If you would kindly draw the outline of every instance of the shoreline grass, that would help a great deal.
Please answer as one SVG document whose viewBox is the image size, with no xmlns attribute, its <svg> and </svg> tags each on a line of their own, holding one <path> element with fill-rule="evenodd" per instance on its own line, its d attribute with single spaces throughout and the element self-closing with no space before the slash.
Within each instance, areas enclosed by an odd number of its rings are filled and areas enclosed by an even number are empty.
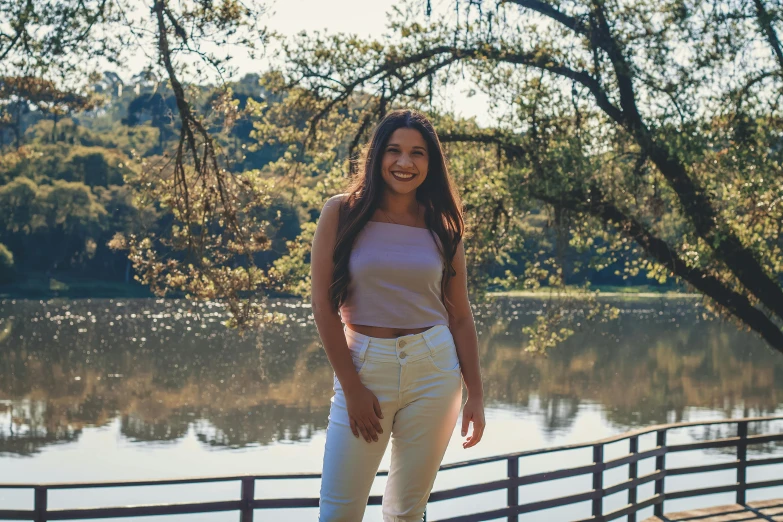
<svg viewBox="0 0 783 522">
<path fill-rule="evenodd" d="M 45 274 L 26 274 L 23 280 L 0 286 L 0 298 L 38 299 L 43 298 L 137 298 L 154 297 L 149 289 L 135 282 L 129 283 L 68 276 L 60 276 L 50 277 Z M 592 287 L 588 294 L 578 287 L 567 287 L 561 292 L 548 287 L 542 287 L 535 290 L 518 290 L 491 291 L 487 293 L 487 297 L 508 297 L 545 298 L 567 296 L 577 298 L 591 296 L 594 290 L 598 290 L 597 298 L 626 298 L 630 299 L 641 298 L 699 298 L 702 294 L 688 293 L 678 289 L 653 287 L 647 285 L 633 286 L 614 286 L 604 285 Z M 183 296 L 171 295 L 171 299 Z M 281 295 L 270 297 L 286 297 Z"/>
<path fill-rule="evenodd" d="M 533 290 L 517 290 L 491 291 L 486 294 L 491 297 L 529 297 L 538 298 L 567 296 L 577 298 L 595 295 L 599 298 L 674 298 L 685 298 L 690 299 L 703 297 L 698 293 L 690 293 L 679 289 L 652 287 L 647 285 L 622 287 L 621 286 L 594 286 L 586 293 L 581 287 L 566 287 L 564 291 L 547 287 L 543 287 Z"/>
</svg>

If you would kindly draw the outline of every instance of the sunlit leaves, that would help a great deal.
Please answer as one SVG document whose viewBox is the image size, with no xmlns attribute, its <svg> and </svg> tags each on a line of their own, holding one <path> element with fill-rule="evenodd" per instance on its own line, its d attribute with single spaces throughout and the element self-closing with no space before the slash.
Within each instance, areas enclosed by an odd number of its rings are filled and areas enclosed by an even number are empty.
<svg viewBox="0 0 783 522">
<path fill-rule="evenodd" d="M 562 294 L 595 271 L 610 270 L 623 281 L 644 275 L 657 284 L 669 283 L 677 266 L 679 282 L 698 284 L 708 277 L 715 292 L 735 292 L 734 302 L 757 291 L 739 283 L 736 263 L 726 245 L 749 252 L 758 260 L 757 274 L 780 275 L 780 185 L 770 169 L 779 167 L 780 119 L 777 98 L 767 96 L 781 89 L 778 74 L 769 72 L 770 60 L 747 60 L 756 43 L 755 13 L 745 5 L 643 1 L 625 5 L 576 2 L 560 5 L 556 14 L 524 1 L 503 3 L 495 9 L 458 8 L 459 20 L 439 19 L 423 24 L 411 9 L 396 9 L 389 36 L 367 41 L 341 35 L 301 37 L 284 49 L 288 60 L 280 85 L 303 87 L 292 100 L 312 99 L 313 124 L 301 151 L 331 146 L 335 141 L 317 139 L 326 117 L 354 106 L 350 122 L 374 121 L 392 106 L 414 106 L 430 111 L 442 133 L 455 135 L 448 149 L 465 204 L 469 231 L 476 246 L 469 248 L 477 289 L 490 284 L 534 290 L 545 285 Z M 497 124 L 485 130 L 437 113 L 430 104 L 434 90 L 451 84 L 455 68 L 488 95 Z M 562 317 L 553 311 L 527 332 L 542 341 L 536 349 L 545 349 L 570 335 Z M 520 248 L 529 253 L 524 270 L 506 271 L 509 278 L 481 276 L 493 265 L 512 264 Z M 612 316 L 596 305 L 597 314 Z M 729 316 L 736 312 L 714 307 Z"/>
</svg>

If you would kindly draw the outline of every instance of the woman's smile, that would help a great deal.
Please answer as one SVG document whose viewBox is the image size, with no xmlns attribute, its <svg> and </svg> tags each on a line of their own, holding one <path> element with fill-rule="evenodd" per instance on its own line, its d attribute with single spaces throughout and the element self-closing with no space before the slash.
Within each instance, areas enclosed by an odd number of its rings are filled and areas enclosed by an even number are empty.
<svg viewBox="0 0 783 522">
<path fill-rule="evenodd" d="M 392 176 L 398 181 L 407 182 L 413 179 L 417 175 L 414 173 L 410 173 L 398 171 L 391 171 Z"/>
</svg>

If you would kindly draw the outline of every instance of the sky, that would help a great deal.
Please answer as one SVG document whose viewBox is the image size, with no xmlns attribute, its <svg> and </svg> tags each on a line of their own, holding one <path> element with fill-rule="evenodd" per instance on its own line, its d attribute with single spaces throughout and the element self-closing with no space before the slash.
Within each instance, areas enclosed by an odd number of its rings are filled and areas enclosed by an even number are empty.
<svg viewBox="0 0 783 522">
<path fill-rule="evenodd" d="M 288 36 L 292 36 L 304 31 L 308 32 L 317 30 L 333 33 L 352 33 L 361 37 L 376 38 L 386 31 L 387 14 L 396 2 L 377 0 L 277 0 L 270 9 L 269 26 L 273 29 Z M 469 97 L 467 93 L 470 85 L 466 82 L 449 91 L 432 103 L 441 108 L 445 108 L 464 117 L 476 117 L 481 125 L 490 125 L 487 98 L 481 92 Z M 452 0 L 431 0 L 433 18 L 442 15 L 446 9 L 451 9 Z M 425 0 L 420 0 L 423 6 Z"/>
<path fill-rule="evenodd" d="M 302 31 L 320 30 L 332 33 L 353 33 L 362 37 L 375 38 L 386 32 L 387 14 L 396 2 L 377 0 L 277 0 L 272 7 L 269 22 L 270 27 L 288 36 L 292 36 Z M 488 126 L 491 122 L 487 97 L 479 92 L 470 97 L 466 94 L 470 89 L 469 82 L 463 82 L 434 100 L 433 104 L 467 118 L 474 116 L 481 125 Z M 451 9 L 452 0 L 431 0 L 433 18 L 443 15 L 446 9 Z M 423 6 L 425 0 L 420 0 Z"/>
<path fill-rule="evenodd" d="M 293 35 L 301 31 L 322 30 L 326 29 L 330 32 L 340 32 L 353 33 L 367 37 L 381 34 L 384 30 L 387 21 L 386 14 L 389 10 L 392 2 L 378 0 L 277 0 L 272 6 L 269 24 L 272 28 L 287 35 Z"/>
<path fill-rule="evenodd" d="M 386 32 L 387 14 L 395 2 L 376 0 L 272 0 L 269 11 L 260 24 L 287 37 L 291 37 L 303 31 L 307 32 L 318 31 L 330 33 L 350 33 L 366 38 L 375 38 Z M 471 88 L 468 82 L 464 82 L 434 98 L 433 103 L 440 109 L 445 109 L 463 117 L 475 117 L 480 125 L 490 125 L 492 119 L 489 114 L 487 96 L 479 92 L 471 96 L 466 95 Z M 270 59 L 260 59 L 252 60 L 238 49 L 231 63 L 238 68 L 239 76 L 252 72 L 258 73 L 270 67 Z M 453 0 L 432 0 L 433 17 L 444 14 L 445 10 L 452 8 Z M 149 61 L 149 57 L 140 54 L 129 63 L 129 71 L 139 71 Z M 414 0 L 424 5 L 425 0 Z"/>
</svg>

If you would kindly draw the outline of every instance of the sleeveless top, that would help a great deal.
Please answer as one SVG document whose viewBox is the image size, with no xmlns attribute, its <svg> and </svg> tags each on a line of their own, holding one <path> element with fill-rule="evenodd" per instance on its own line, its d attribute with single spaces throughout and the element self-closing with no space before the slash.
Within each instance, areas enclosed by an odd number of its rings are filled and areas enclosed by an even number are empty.
<svg viewBox="0 0 783 522">
<path fill-rule="evenodd" d="M 443 265 L 438 248 L 439 239 L 427 229 L 383 222 L 369 221 L 357 236 L 349 260 L 350 281 L 345 301 L 339 310 L 342 322 L 360 325 L 397 328 L 418 328 L 442 324 L 448 326 L 447 311 L 441 299 L 441 285 Z"/>
</svg>

